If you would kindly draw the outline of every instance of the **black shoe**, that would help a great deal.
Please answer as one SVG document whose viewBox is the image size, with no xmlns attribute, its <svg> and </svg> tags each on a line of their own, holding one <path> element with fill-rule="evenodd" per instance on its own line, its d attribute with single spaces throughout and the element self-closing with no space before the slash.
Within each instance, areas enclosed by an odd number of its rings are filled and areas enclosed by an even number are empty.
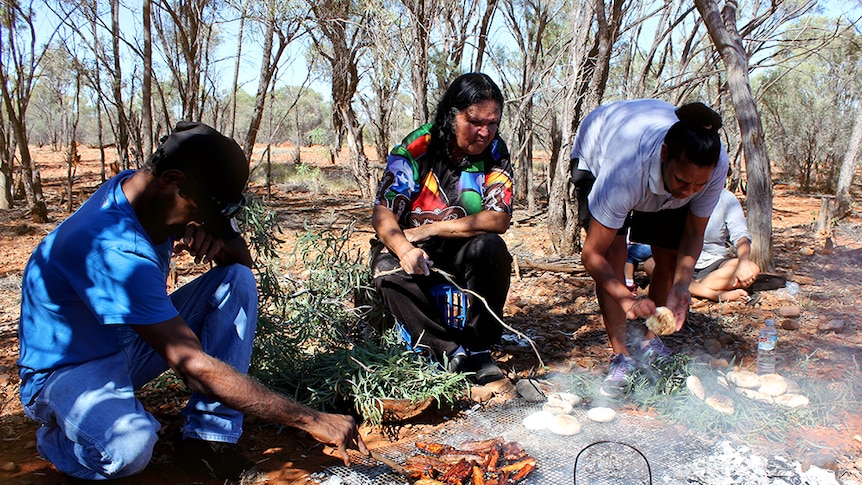
<svg viewBox="0 0 862 485">
<path fill-rule="evenodd" d="M 232 443 L 210 441 L 189 438 L 185 439 L 178 439 L 175 444 L 177 464 L 188 472 L 203 473 L 219 480 L 226 480 L 244 483 L 252 483 L 261 476 L 256 463 L 242 454 L 238 446 Z"/>
<path fill-rule="evenodd" d="M 477 384 L 482 385 L 497 381 L 506 378 L 505 374 L 502 371 L 495 363 L 491 357 L 489 352 L 483 352 L 470 355 L 470 367 L 475 370 L 475 374 L 474 379 Z"/>
<path fill-rule="evenodd" d="M 468 360 L 468 355 L 461 353 L 463 354 L 458 354 L 450 358 L 448 362 L 447 369 L 448 372 L 455 373 L 467 372 L 469 369 L 467 368 Z"/>
</svg>

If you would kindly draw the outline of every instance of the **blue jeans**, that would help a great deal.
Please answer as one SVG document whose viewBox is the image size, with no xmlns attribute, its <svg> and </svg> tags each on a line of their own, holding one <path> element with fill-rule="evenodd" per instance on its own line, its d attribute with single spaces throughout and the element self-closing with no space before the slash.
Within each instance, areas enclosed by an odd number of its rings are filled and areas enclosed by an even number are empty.
<svg viewBox="0 0 862 485">
<path fill-rule="evenodd" d="M 65 474 L 82 479 L 95 480 L 125 477 L 142 471 L 150 460 L 160 424 L 135 397 L 133 392 L 168 369 L 166 362 L 129 327 L 118 327 L 124 345 L 122 351 L 97 360 L 56 370 L 48 379 L 33 403 L 25 408 L 25 414 L 42 425 L 36 432 L 39 453 Z M 257 290 L 253 272 L 243 265 L 217 266 L 174 292 L 171 297 L 181 316 L 199 338 L 205 352 L 244 373 L 248 370 L 257 319 Z M 243 414 L 201 394 L 193 393 L 182 413 L 184 417 L 183 434 L 187 437 L 235 443 L 242 433 Z"/>
</svg>

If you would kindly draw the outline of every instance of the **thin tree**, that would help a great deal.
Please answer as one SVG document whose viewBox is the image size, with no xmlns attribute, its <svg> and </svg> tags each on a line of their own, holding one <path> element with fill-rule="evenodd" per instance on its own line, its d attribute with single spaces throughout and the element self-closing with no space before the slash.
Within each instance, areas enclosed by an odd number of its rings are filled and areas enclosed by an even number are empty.
<svg viewBox="0 0 862 485">
<path fill-rule="evenodd" d="M 625 0 L 615 0 L 606 6 L 602 0 L 590 0 L 582 4 L 573 20 L 571 65 L 565 80 L 563 114 L 568 118 L 563 125 L 561 152 L 557 153 L 553 169 L 548 210 L 548 226 L 552 245 L 557 253 L 564 256 L 571 256 L 581 250 L 580 228 L 576 218 L 577 209 L 571 184 L 571 178 L 573 167 L 570 155 L 572 140 L 582 117 L 601 103 L 607 84 L 613 47 L 619 37 L 619 28 L 626 10 Z M 588 34 L 595 18 L 595 34 L 591 42 Z"/>
<path fill-rule="evenodd" d="M 831 208 L 830 220 L 838 220 L 848 215 L 851 207 L 850 188 L 852 184 L 853 175 L 857 166 L 860 147 L 862 143 L 862 107 L 857 112 L 850 140 L 841 167 L 834 201 Z"/>
<path fill-rule="evenodd" d="M 253 150 L 258 134 L 263 116 L 267 95 L 270 90 L 273 79 L 281 58 L 289 44 L 302 33 L 302 20 L 289 10 L 281 10 L 285 6 L 279 1 L 268 1 L 255 17 L 265 26 L 263 49 L 254 108 L 245 139 L 244 149 L 247 159 L 251 160 Z M 276 38 L 277 44 L 273 45 Z"/>
<path fill-rule="evenodd" d="M 120 166 L 124 169 L 130 168 L 129 161 L 129 146 L 128 119 L 123 100 L 122 79 L 122 69 L 120 45 L 121 34 L 120 29 L 119 12 L 120 8 L 119 0 L 110 0 L 111 12 L 111 43 L 113 62 L 111 74 L 113 102 L 117 117 L 115 129 L 116 141 L 116 148 Z"/>
<path fill-rule="evenodd" d="M 37 39 L 32 4 L 24 7 L 17 3 L 7 2 L 4 9 L 0 9 L 0 22 L 4 32 L 0 33 L 0 88 L 6 113 L 20 154 L 21 178 L 30 207 L 30 215 L 33 222 L 40 223 L 48 222 L 48 214 L 41 188 L 38 172 L 33 165 L 29 144 L 26 115 L 34 85 L 34 81 L 40 61 L 45 54 L 46 46 L 40 52 L 36 46 Z M 56 31 L 51 34 L 52 38 Z"/>
<path fill-rule="evenodd" d="M 704 21 L 710 36 L 724 63 L 727 73 L 727 86 L 735 111 L 746 161 L 746 171 L 748 188 L 746 201 L 748 225 L 752 234 L 751 258 L 763 271 L 770 271 L 774 268 L 771 236 L 772 232 L 772 219 L 773 193 L 771 171 L 760 115 L 750 86 L 748 58 L 739 32 L 736 27 L 737 17 L 737 3 L 732 0 L 726 1 L 721 11 L 715 0 L 695 0 L 695 4 Z"/>
<path fill-rule="evenodd" d="M 152 82 L 153 74 L 152 51 L 152 31 L 151 24 L 152 16 L 151 12 L 152 4 L 152 0 L 143 0 L 142 16 L 143 18 L 143 67 L 141 101 L 141 122 L 142 130 L 141 137 L 143 142 L 142 155 L 146 159 L 153 151 L 153 125 L 152 102 Z"/>
<path fill-rule="evenodd" d="M 440 8 L 439 0 L 402 0 L 403 5 L 407 8 L 410 27 L 410 35 L 411 43 L 408 50 L 411 69 L 411 82 L 413 94 L 413 107 L 412 111 L 413 123 L 413 128 L 417 128 L 429 120 L 428 96 L 428 75 L 430 66 L 429 57 L 429 49 L 431 33 Z"/>
<path fill-rule="evenodd" d="M 374 175 L 370 170 L 367 157 L 364 152 L 364 147 L 362 130 L 352 104 L 353 99 L 358 89 L 360 78 L 358 67 L 358 60 L 368 45 L 369 39 L 364 30 L 368 24 L 368 12 L 352 0 L 323 0 L 310 2 L 316 28 L 308 29 L 318 53 L 327 61 L 331 76 L 331 89 L 333 108 L 333 126 L 336 138 L 331 150 L 332 159 L 340 150 L 344 137 L 348 144 L 351 170 L 363 199 L 370 199 L 375 184 Z"/>
</svg>

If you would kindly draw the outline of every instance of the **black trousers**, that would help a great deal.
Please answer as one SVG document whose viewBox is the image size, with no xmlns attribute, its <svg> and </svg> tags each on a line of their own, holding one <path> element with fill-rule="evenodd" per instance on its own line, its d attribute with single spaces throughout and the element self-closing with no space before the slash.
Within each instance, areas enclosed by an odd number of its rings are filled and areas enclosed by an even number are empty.
<svg viewBox="0 0 862 485">
<path fill-rule="evenodd" d="M 428 349 L 435 358 L 442 359 L 444 353 L 450 357 L 459 346 L 472 351 L 482 351 L 499 342 L 503 328 L 497 320 L 489 314 L 483 303 L 471 295 L 467 295 L 468 303 L 464 328 L 458 329 L 447 326 L 430 293 L 431 287 L 448 282 L 441 275 L 432 271 L 429 276 L 408 274 L 400 271 L 395 273 L 373 278 L 375 285 L 389 311 L 403 324 L 411 335 L 414 347 Z M 473 237 L 454 239 L 433 238 L 420 245 L 428 254 L 436 267 L 452 275 L 458 286 L 471 290 L 485 298 L 491 309 L 501 318 L 510 283 L 512 259 L 502 238 L 496 234 L 484 234 Z M 401 267 L 398 258 L 389 252 L 382 243 L 376 242 L 372 248 L 372 275 Z"/>
</svg>

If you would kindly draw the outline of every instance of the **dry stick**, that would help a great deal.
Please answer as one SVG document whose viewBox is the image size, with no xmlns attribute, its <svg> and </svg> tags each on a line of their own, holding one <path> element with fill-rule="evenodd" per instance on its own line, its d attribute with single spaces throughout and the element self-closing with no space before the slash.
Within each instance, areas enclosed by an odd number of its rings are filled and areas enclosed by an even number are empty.
<svg viewBox="0 0 862 485">
<path fill-rule="evenodd" d="M 505 323 L 490 307 L 485 298 L 473 291 L 462 287 L 455 283 L 453 275 L 446 272 L 435 267 L 430 267 L 431 270 L 441 275 L 453 285 L 461 291 L 468 293 L 479 299 L 483 304 L 489 313 L 506 329 L 514 333 L 519 337 L 528 341 L 538 360 L 540 367 L 546 367 L 533 340 L 526 335 Z M 375 279 L 379 277 L 393 274 L 404 270 L 400 267 L 391 270 L 378 272 L 373 275 Z"/>
</svg>

